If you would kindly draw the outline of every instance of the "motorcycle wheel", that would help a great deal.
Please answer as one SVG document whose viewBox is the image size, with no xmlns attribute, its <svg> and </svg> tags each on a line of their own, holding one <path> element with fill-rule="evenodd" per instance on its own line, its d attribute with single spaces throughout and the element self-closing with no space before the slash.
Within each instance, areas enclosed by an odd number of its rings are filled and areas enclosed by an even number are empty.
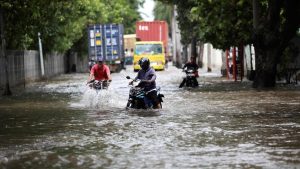
<svg viewBox="0 0 300 169">
<path fill-rule="evenodd" d="M 199 84 L 196 78 L 194 78 L 193 81 L 192 85 L 193 83 L 193 87 L 198 87 L 199 85 Z"/>
<path fill-rule="evenodd" d="M 192 87 L 191 79 L 187 79 L 186 84 L 187 87 Z"/>
<path fill-rule="evenodd" d="M 127 108 L 132 108 L 132 102 L 130 101 L 128 101 L 126 107 Z"/>
<path fill-rule="evenodd" d="M 186 79 L 183 79 L 183 80 L 179 86 L 179 88 L 182 88 L 186 83 Z"/>
</svg>

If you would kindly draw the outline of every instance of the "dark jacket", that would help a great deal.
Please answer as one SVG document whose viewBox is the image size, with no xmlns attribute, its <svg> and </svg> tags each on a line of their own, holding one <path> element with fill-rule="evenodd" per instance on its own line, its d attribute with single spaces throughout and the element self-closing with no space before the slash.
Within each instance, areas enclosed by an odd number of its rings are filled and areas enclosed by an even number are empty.
<svg viewBox="0 0 300 169">
<path fill-rule="evenodd" d="M 194 62 L 190 62 L 186 63 L 183 67 L 183 69 L 187 68 L 188 69 L 192 69 L 196 70 L 200 67 Z"/>
<path fill-rule="evenodd" d="M 156 89 L 156 81 L 155 83 L 156 77 L 155 70 L 152 68 L 148 68 L 146 71 L 142 69 L 140 70 L 139 71 L 136 78 L 134 79 L 138 79 L 143 81 L 144 80 L 147 82 L 141 82 L 142 87 L 144 87 L 146 92 L 147 91 L 154 89 L 155 87 Z"/>
</svg>

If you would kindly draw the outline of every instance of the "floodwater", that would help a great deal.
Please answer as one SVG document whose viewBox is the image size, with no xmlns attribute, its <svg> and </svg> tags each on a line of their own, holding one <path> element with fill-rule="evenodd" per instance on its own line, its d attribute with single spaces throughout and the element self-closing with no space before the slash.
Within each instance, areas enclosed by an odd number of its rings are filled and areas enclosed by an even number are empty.
<svg viewBox="0 0 300 169">
<path fill-rule="evenodd" d="M 250 82 L 230 82 L 225 79 L 219 78 L 217 74 L 208 74 L 200 73 L 199 88 L 178 88 L 181 80 L 184 75 L 179 69 L 170 66 L 166 71 L 157 72 L 158 78 L 157 82 L 165 96 L 162 110 L 126 110 L 125 106 L 129 91 L 127 75 L 134 76 L 132 69 L 113 74 L 113 80 L 108 91 L 95 92 L 84 86 L 89 74 L 70 74 L 60 76 L 49 81 L 36 83 L 27 87 L 25 92 L 14 91 L 14 97 L 0 97 L 0 168 L 28 168 L 32 169 L 51 168 L 73 168 L 77 169 L 98 168 L 164 168 L 168 169 L 205 168 L 267 168 L 271 169 L 294 168 L 300 168 L 300 94 L 299 85 L 294 88 L 279 87 L 273 90 L 265 91 L 257 91 L 251 88 Z"/>
</svg>

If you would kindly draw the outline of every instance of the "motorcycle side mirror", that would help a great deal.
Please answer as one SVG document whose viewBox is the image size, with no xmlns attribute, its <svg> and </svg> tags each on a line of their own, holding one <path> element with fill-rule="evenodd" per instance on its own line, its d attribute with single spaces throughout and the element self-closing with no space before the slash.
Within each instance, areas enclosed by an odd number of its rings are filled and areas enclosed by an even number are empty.
<svg viewBox="0 0 300 169">
<path fill-rule="evenodd" d="M 131 79 L 130 76 L 126 76 L 127 79 Z"/>
</svg>

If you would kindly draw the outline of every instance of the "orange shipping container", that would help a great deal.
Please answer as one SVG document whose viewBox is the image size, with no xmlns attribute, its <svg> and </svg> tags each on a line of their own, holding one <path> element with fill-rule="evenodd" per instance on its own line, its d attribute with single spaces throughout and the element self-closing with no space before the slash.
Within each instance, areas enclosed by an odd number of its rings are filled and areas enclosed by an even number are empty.
<svg viewBox="0 0 300 169">
<path fill-rule="evenodd" d="M 136 22 L 136 36 L 137 40 L 142 41 L 162 41 L 164 45 L 165 52 L 167 55 L 168 51 L 168 25 L 166 21 L 140 21 Z"/>
</svg>

